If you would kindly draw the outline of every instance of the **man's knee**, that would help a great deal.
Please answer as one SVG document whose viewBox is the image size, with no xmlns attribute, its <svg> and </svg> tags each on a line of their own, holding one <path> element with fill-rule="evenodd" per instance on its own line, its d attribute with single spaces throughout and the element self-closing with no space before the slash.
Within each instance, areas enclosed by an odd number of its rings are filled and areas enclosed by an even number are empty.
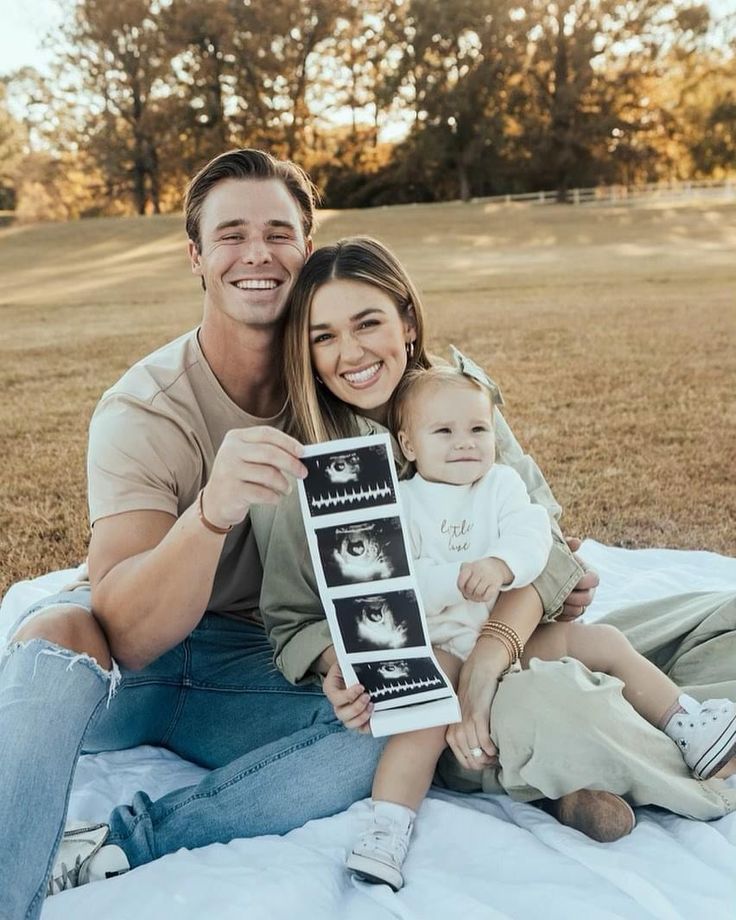
<svg viewBox="0 0 736 920">
<path fill-rule="evenodd" d="M 108 670 L 112 667 L 111 653 L 104 632 L 88 609 L 70 604 L 61 604 L 42 610 L 22 625 L 12 638 L 12 642 L 26 642 L 36 639 L 45 640 L 69 651 L 87 655 L 96 660 L 101 667 Z"/>
</svg>

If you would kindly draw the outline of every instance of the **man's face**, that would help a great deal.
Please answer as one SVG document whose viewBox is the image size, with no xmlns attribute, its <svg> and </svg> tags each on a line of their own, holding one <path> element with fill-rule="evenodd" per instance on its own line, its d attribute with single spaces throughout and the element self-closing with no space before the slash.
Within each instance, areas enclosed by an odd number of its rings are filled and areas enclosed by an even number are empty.
<svg viewBox="0 0 736 920">
<path fill-rule="evenodd" d="M 189 252 L 193 273 L 203 279 L 206 287 L 205 310 L 214 311 L 245 325 L 262 327 L 276 324 L 283 314 L 291 288 L 312 247 L 304 238 L 299 207 L 282 181 L 275 179 L 225 179 L 212 188 L 203 202 L 200 218 L 201 250 L 189 241 Z"/>
</svg>

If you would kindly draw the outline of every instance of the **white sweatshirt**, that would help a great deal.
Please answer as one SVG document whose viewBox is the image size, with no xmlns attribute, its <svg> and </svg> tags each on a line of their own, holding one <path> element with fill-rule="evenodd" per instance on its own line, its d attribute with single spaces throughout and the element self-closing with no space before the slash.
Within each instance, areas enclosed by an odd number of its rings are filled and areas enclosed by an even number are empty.
<svg viewBox="0 0 736 920">
<path fill-rule="evenodd" d="M 531 503 L 523 480 L 509 467 L 495 463 L 487 474 L 474 484 L 462 486 L 430 482 L 417 475 L 400 483 L 402 503 L 409 530 L 413 558 L 432 643 L 464 660 L 470 654 L 492 604 L 471 602 L 464 599 L 457 586 L 461 564 L 490 556 L 500 559 L 507 564 L 515 579 L 502 590 L 527 586 L 543 571 L 552 545 L 551 527 L 547 512 L 542 506 Z"/>
</svg>

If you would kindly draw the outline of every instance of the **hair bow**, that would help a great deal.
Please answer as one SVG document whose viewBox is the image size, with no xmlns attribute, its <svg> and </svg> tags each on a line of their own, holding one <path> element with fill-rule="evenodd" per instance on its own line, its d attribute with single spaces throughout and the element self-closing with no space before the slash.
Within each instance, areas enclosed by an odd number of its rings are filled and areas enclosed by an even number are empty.
<svg viewBox="0 0 736 920">
<path fill-rule="evenodd" d="M 504 405 L 504 401 L 499 387 L 474 361 L 461 353 L 454 345 L 450 345 L 451 356 L 453 364 L 460 373 L 472 379 L 490 391 L 493 405 L 500 407 Z"/>
</svg>

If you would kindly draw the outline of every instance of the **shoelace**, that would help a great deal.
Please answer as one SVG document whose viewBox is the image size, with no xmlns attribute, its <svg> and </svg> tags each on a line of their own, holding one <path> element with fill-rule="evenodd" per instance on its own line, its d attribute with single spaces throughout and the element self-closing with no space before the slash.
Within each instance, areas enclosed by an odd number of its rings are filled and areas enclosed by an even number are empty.
<svg viewBox="0 0 736 920">
<path fill-rule="evenodd" d="M 70 869 L 65 863 L 61 862 L 61 874 L 50 879 L 48 887 L 48 894 L 50 895 L 74 888 L 78 886 L 79 876 L 82 864 L 82 860 L 81 856 L 77 856 L 75 863 Z"/>
<path fill-rule="evenodd" d="M 718 705 L 710 706 L 703 706 L 697 714 L 681 713 L 676 725 L 681 729 L 685 728 L 685 733 L 677 739 L 677 743 L 683 750 L 687 750 L 689 746 L 689 742 L 686 736 L 687 732 L 686 722 L 690 729 L 695 729 L 695 719 L 700 718 L 700 724 L 702 728 L 708 723 L 708 716 L 711 721 L 717 721 L 719 714 L 723 714 L 728 709 L 725 703 L 718 701 Z"/>
<path fill-rule="evenodd" d="M 370 831 L 370 836 L 372 848 L 383 857 L 393 862 L 398 854 L 400 862 L 405 858 L 408 848 L 408 837 L 405 833 L 399 832 L 389 823 L 383 825 L 376 822 L 377 826 Z"/>
</svg>

